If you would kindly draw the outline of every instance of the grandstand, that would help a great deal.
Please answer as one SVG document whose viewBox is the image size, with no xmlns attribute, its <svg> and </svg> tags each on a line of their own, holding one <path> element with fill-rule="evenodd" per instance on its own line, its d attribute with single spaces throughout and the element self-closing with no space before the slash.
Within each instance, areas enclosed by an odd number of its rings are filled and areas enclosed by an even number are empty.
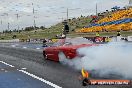
<svg viewBox="0 0 132 88">
<path fill-rule="evenodd" d="M 109 31 L 117 31 L 121 30 L 126 31 L 132 30 L 132 9 L 130 6 L 129 8 L 125 8 L 116 10 L 109 15 L 101 19 L 94 23 L 92 23 L 89 25 L 85 27 L 80 30 L 76 31 L 78 32 L 82 32 L 84 33 L 89 32 L 93 32 L 100 31 L 98 32 Z M 129 4 L 131 4 L 132 2 L 132 0 L 130 0 Z"/>
</svg>

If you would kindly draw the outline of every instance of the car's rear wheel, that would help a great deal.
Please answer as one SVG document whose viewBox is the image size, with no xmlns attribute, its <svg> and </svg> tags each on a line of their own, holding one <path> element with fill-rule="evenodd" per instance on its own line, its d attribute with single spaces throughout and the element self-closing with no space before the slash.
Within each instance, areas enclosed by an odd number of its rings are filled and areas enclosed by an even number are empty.
<svg viewBox="0 0 132 88">
<path fill-rule="evenodd" d="M 47 53 L 43 52 L 44 59 L 48 59 L 46 54 Z"/>
</svg>

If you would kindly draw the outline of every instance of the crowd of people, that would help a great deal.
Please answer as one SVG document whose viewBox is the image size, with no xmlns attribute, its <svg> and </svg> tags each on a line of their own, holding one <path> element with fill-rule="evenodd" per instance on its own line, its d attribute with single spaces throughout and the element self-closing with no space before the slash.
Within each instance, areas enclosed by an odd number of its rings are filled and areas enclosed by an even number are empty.
<svg viewBox="0 0 132 88">
<path fill-rule="evenodd" d="M 107 31 L 118 31 L 123 30 L 125 31 L 132 30 L 132 8 L 129 8 L 125 9 L 120 9 L 111 13 L 111 14 L 97 21 L 96 19 L 99 17 L 93 16 L 92 17 L 92 23 L 88 26 L 85 27 L 80 30 L 76 31 L 79 32 L 91 32 L 102 31 L 100 32 Z"/>
</svg>

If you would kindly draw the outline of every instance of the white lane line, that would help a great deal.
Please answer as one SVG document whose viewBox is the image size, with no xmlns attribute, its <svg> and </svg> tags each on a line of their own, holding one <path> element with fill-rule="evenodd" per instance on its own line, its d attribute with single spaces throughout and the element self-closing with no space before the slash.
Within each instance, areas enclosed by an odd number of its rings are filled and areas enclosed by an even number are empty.
<svg viewBox="0 0 132 88">
<path fill-rule="evenodd" d="M 37 48 L 35 49 L 39 49 L 41 48 Z"/>
<path fill-rule="evenodd" d="M 3 71 L 6 69 L 1 69 Z"/>
<path fill-rule="evenodd" d="M 25 49 L 28 47 L 23 47 Z"/>
<path fill-rule="evenodd" d="M 6 65 L 12 67 L 16 67 L 14 66 L 9 64 L 3 61 L 0 61 L 0 63 L 2 63 Z"/>
<path fill-rule="evenodd" d="M 17 47 L 15 45 L 11 45 L 13 47 Z"/>
<path fill-rule="evenodd" d="M 43 82 L 55 88 L 63 88 L 59 86 L 48 81 L 43 79 L 44 78 L 41 78 L 35 75 L 23 70 L 17 70 L 24 73 L 30 76 Z"/>
<path fill-rule="evenodd" d="M 43 82 L 55 88 L 63 88 L 59 86 L 48 81 L 35 75 L 23 70 L 18 70 L 17 68 L 17 70 L 26 74 L 30 76 Z M 6 65 L 12 67 L 16 67 L 14 66 L 9 64 L 3 61 L 0 61 L 0 63 L 2 63 Z"/>
<path fill-rule="evenodd" d="M 22 70 L 26 70 L 28 68 L 21 68 Z"/>
</svg>

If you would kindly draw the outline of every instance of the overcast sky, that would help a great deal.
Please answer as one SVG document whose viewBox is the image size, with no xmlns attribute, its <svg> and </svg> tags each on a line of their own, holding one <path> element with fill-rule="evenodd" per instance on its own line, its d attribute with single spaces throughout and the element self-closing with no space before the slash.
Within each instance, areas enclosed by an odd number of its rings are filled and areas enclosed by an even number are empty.
<svg viewBox="0 0 132 88">
<path fill-rule="evenodd" d="M 33 24 L 34 17 L 35 16 L 36 24 L 38 26 L 42 25 L 48 27 L 52 25 L 62 21 L 62 17 L 64 19 L 66 19 L 67 15 L 66 16 L 67 7 L 69 10 L 69 18 L 77 17 L 82 15 L 85 16 L 93 14 L 95 14 L 96 10 L 95 11 L 96 3 L 98 4 L 98 12 L 101 12 L 106 10 L 107 9 L 111 9 L 111 7 L 116 6 L 118 6 L 123 7 L 127 5 L 129 0 L 0 0 L 0 31 L 7 29 L 8 29 L 8 21 L 10 24 L 10 28 L 11 30 L 16 28 L 17 29 L 19 24 L 20 28 L 28 26 L 32 26 Z M 34 8 L 34 15 L 33 17 L 33 6 Z M 19 14 L 18 19 L 16 14 Z"/>
</svg>

